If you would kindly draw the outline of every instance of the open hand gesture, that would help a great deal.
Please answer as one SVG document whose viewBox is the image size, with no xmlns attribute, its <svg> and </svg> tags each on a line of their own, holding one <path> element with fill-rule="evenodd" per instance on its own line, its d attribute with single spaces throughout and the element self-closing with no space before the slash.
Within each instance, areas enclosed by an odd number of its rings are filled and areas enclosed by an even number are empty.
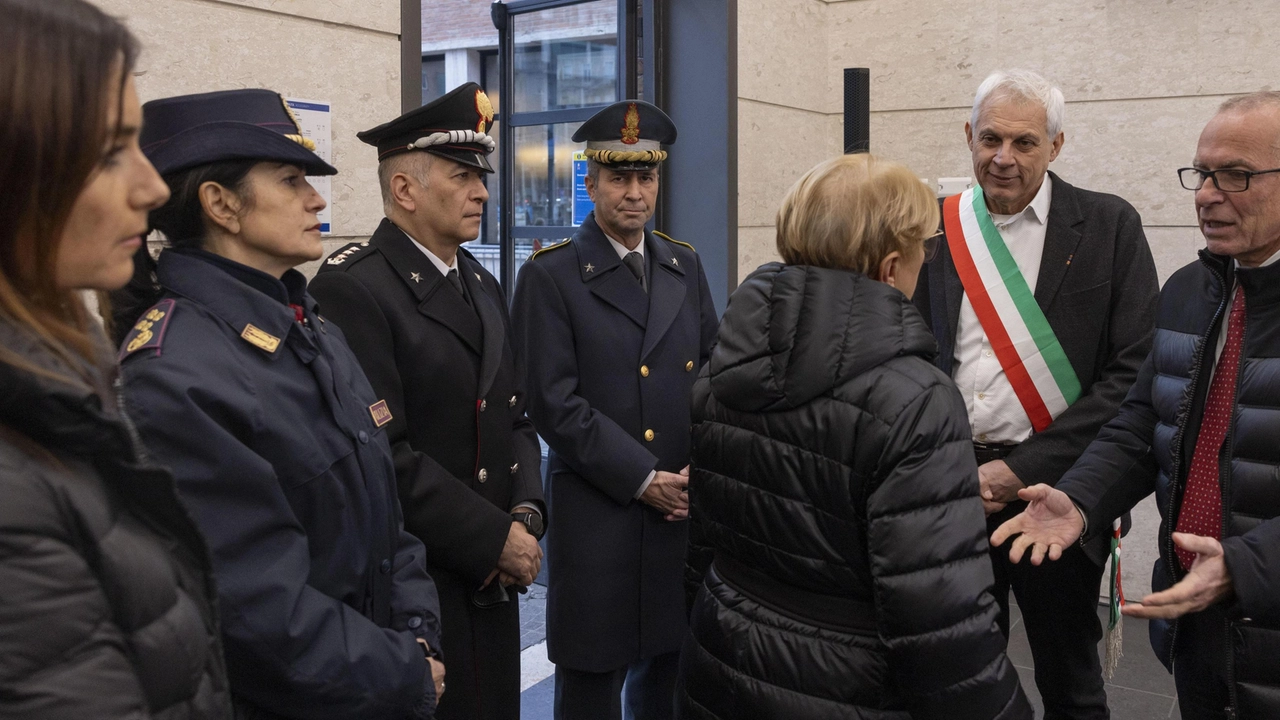
<svg viewBox="0 0 1280 720">
<path fill-rule="evenodd" d="M 993 546 L 1001 546 L 1011 537 L 1016 536 L 1009 552 L 1010 561 L 1016 563 L 1021 560 L 1027 548 L 1031 548 L 1031 564 L 1039 566 L 1047 553 L 1051 560 L 1059 560 L 1063 550 L 1079 538 L 1083 530 L 1083 518 L 1070 498 L 1062 492 L 1043 483 L 1018 490 L 1018 497 L 1029 503 L 1027 509 L 1004 523 L 994 532 L 990 540 Z"/>
</svg>

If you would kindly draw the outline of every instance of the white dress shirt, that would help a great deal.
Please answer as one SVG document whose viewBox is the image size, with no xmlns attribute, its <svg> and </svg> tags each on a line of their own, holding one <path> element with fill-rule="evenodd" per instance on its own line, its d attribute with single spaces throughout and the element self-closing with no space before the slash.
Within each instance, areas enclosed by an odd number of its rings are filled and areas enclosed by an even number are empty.
<svg viewBox="0 0 1280 720">
<path fill-rule="evenodd" d="M 624 259 L 629 253 L 636 252 L 640 254 L 643 262 L 645 255 L 645 244 L 643 238 L 634 250 L 630 250 L 624 245 L 610 236 L 606 234 L 606 238 L 612 247 L 618 255 L 620 259 Z M 656 469 L 650 472 L 633 497 L 639 499 L 652 482 L 656 475 Z"/>
<path fill-rule="evenodd" d="M 953 378 L 966 403 L 973 440 L 984 443 L 1021 443 L 1032 433 L 1032 424 L 996 356 L 966 292 L 961 305 L 955 348 Z M 1015 215 L 990 215 L 1031 291 L 1035 291 L 1043 252 L 1052 192 L 1050 177 L 1046 174 L 1039 190 L 1028 206 Z"/>
<path fill-rule="evenodd" d="M 423 244 L 416 241 L 406 231 L 405 235 L 414 241 L 414 245 L 420 249 L 443 275 L 447 276 L 450 270 L 458 270 L 457 256 L 456 253 L 451 264 L 447 264 L 440 258 L 431 251 Z"/>
</svg>

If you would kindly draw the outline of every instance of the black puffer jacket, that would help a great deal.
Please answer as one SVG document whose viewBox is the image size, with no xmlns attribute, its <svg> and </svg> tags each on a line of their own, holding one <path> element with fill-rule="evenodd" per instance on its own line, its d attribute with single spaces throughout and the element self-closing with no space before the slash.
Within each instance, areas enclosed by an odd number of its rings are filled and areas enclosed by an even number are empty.
<svg viewBox="0 0 1280 720">
<path fill-rule="evenodd" d="M 1083 508 L 1089 508 L 1089 535 L 1105 533 L 1114 517 L 1154 490 L 1160 512 L 1159 556 L 1153 568 L 1152 591 L 1165 590 L 1186 576 L 1175 555 L 1170 532 L 1176 525 L 1209 388 L 1216 340 L 1226 316 L 1227 289 L 1237 281 L 1245 288 L 1246 315 L 1237 382 L 1236 407 L 1223 451 L 1220 476 L 1222 495 L 1222 548 L 1233 586 L 1233 598 L 1227 602 L 1222 637 L 1228 652 L 1227 674 L 1232 707 L 1240 718 L 1280 718 L 1280 543 L 1280 265 L 1236 270 L 1233 260 L 1201 250 L 1199 261 L 1183 267 L 1168 280 L 1160 294 L 1153 347 L 1118 415 L 1112 420 L 1058 486 Z M 1149 625 L 1152 646 L 1162 663 L 1173 670 L 1178 621 L 1152 620 Z M 1144 482 L 1124 481 L 1125 469 L 1144 459 L 1152 452 L 1160 468 Z"/>
<path fill-rule="evenodd" d="M 710 363 L 695 387 L 691 566 L 710 551 L 716 557 L 693 604 L 691 637 L 684 646 L 677 706 L 687 718 L 1022 718 L 1032 714 L 998 628 L 975 462 L 962 399 L 948 378 L 929 363 L 936 346 L 920 315 L 900 291 L 852 272 L 774 264 L 761 267 L 732 295 Z"/>
<path fill-rule="evenodd" d="M 100 718 L 129 719 L 215 720 L 232 717 L 209 563 L 203 541 L 177 497 L 169 472 L 144 465 L 130 431 L 114 407 L 112 374 L 87 370 L 93 385 L 71 386 L 0 363 L 0 594 L 0 717 L 47 720 Z M 0 320 L 0 345 L 29 364 L 74 377 L 69 368 L 12 326 Z M 115 367 L 112 354 L 101 337 L 101 367 Z"/>
</svg>

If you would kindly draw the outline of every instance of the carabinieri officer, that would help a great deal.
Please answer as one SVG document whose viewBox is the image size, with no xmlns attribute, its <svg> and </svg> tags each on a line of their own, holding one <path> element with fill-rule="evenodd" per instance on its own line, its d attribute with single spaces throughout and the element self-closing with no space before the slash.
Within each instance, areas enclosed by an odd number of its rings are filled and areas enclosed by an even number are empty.
<svg viewBox="0 0 1280 720">
<path fill-rule="evenodd" d="M 691 389 L 717 331 L 717 317 L 699 257 L 690 246 L 644 228 L 656 209 L 658 169 L 677 133 L 673 123 L 658 107 L 639 101 L 623 101 L 600 111 L 581 126 L 572 140 L 586 142 L 587 188 L 596 206 L 570 241 L 536 253 L 520 270 L 513 307 L 516 342 L 528 370 L 529 415 L 550 448 L 546 493 L 550 515 L 549 534 L 548 655 L 556 663 L 555 718 L 670 718 L 678 652 L 687 628 L 682 582 L 688 534 L 688 465 L 690 458 Z"/>
<path fill-rule="evenodd" d="M 386 216 L 368 243 L 349 245 L 330 256 L 310 286 L 335 324 L 341 325 L 376 391 L 387 402 L 393 417 L 386 428 L 394 452 L 407 528 L 426 544 L 429 571 L 437 583 L 443 615 L 444 655 L 450 669 L 450 691 L 436 713 L 437 720 L 515 720 L 520 714 L 520 620 L 512 588 L 531 585 L 541 566 L 542 502 L 539 479 L 540 451 L 535 431 L 524 413 L 525 395 L 510 343 L 505 296 L 496 279 L 460 245 L 477 237 L 487 193 L 483 181 L 495 142 L 487 135 L 494 111 L 480 86 L 469 82 L 433 102 L 357 136 L 378 149 L 380 183 Z"/>
<path fill-rule="evenodd" d="M 265 90 L 240 90 L 162 99 L 145 104 L 141 147 L 172 188 L 170 202 L 150 214 L 150 222 L 169 242 L 156 267 L 157 288 L 145 266 L 132 285 L 137 320 L 120 349 L 128 407 L 155 459 L 173 469 L 180 493 L 208 540 L 218 587 L 230 683 L 239 718 L 430 718 L 443 687 L 443 666 L 434 659 L 441 641 L 438 602 L 420 541 L 403 530 L 391 454 L 384 429 L 393 416 L 371 387 L 338 328 L 321 317 L 295 265 L 323 255 L 317 214 L 326 204 L 303 175 L 332 175 L 337 171 L 314 154 L 279 94 Z"/>
</svg>

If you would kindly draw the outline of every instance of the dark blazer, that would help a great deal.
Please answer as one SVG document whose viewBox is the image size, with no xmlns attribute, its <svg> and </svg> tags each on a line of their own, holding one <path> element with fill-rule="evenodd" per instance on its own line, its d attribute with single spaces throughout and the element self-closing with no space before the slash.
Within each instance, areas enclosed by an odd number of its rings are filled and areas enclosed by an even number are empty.
<svg viewBox="0 0 1280 720">
<path fill-rule="evenodd" d="M 549 509 L 548 558 L 550 578 L 547 614 L 549 659 L 573 669 L 596 672 L 613 671 L 635 660 L 678 650 L 687 626 L 682 580 L 688 523 L 666 521 L 661 513 L 633 497 L 651 471 L 679 472 L 690 462 L 690 395 L 698 371 L 708 358 L 718 321 L 700 260 L 691 247 L 645 232 L 648 295 L 622 262 L 590 214 L 571 241 L 536 253 L 520 270 L 513 307 L 515 338 L 528 374 L 529 414 L 550 449 L 546 489 Z"/>
<path fill-rule="evenodd" d="M 291 270 L 279 279 L 202 251 L 165 250 L 156 271 L 166 294 L 125 339 L 122 364 L 128 408 L 155 460 L 172 468 L 181 498 L 192 511 L 210 545 L 221 608 L 231 690 L 239 711 L 255 718 L 430 717 L 435 701 L 434 685 L 417 636 L 437 647 L 440 635 L 436 592 L 425 570 L 423 545 L 403 530 L 389 445 L 368 409 L 378 400 L 338 329 L 319 320 L 301 274 Z M 290 302 L 301 307 L 306 325 L 298 322 Z"/>
<path fill-rule="evenodd" d="M 1005 461 L 1024 483 L 1056 484 L 1094 438 L 1103 424 L 1114 417 L 1150 348 L 1159 286 L 1154 263 L 1137 210 L 1118 196 L 1077 189 L 1052 173 L 1052 195 L 1044 249 L 1034 296 L 1060 342 L 1080 382 L 1083 394 L 1044 431 L 1032 434 Z M 935 259 L 922 268 L 914 299 L 939 343 L 938 367 L 952 375 L 959 315 L 964 291 L 945 241 Z"/>
<path fill-rule="evenodd" d="M 505 297 L 495 278 L 464 250 L 458 252 L 458 267 L 468 298 L 461 297 L 416 243 L 385 218 L 368 243 L 351 245 L 331 255 L 309 287 L 327 317 L 342 327 L 379 397 L 386 399 L 392 418 L 386 428 L 393 447 L 406 528 L 425 542 L 429 571 L 436 581 L 441 601 L 448 686 L 436 718 L 481 718 L 516 717 L 519 710 L 519 617 L 515 601 L 484 610 L 473 605 L 472 596 L 496 566 L 512 524 L 511 509 L 522 502 L 542 508 L 542 491 L 538 475 L 541 458 L 536 432 L 524 413 L 525 396 L 510 343 Z"/>
</svg>

